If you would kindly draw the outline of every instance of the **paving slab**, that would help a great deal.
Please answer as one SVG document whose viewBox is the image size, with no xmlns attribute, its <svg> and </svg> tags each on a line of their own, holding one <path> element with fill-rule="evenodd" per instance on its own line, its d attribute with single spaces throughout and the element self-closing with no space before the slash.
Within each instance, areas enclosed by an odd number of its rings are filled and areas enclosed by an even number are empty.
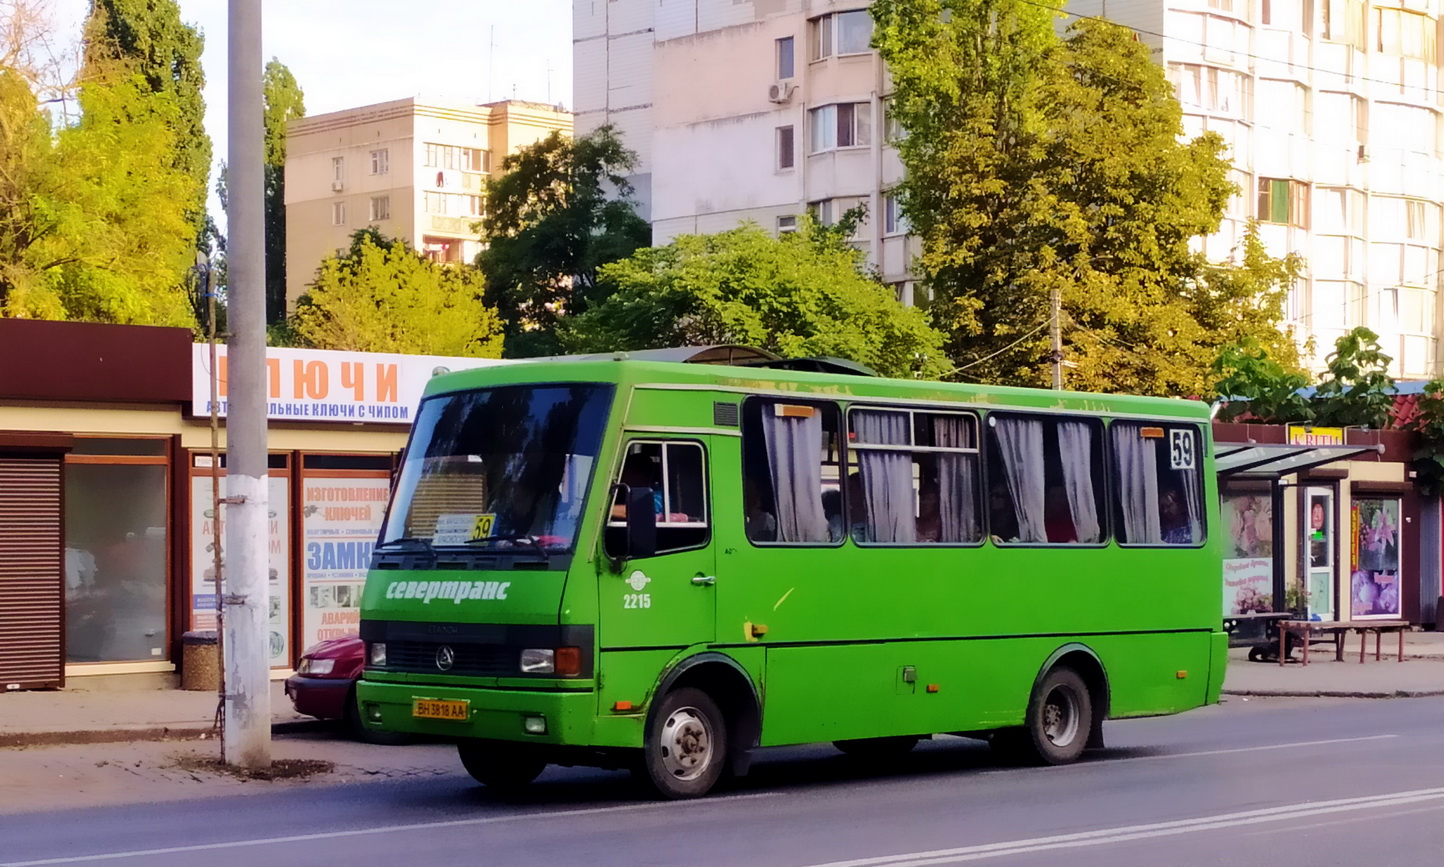
<svg viewBox="0 0 1444 867">
<path fill-rule="evenodd" d="M 1247 648 L 1231 649 L 1223 690 L 1225 694 L 1247 696 L 1251 695 L 1380 698 L 1444 695 L 1444 633 L 1414 631 L 1405 634 L 1404 662 L 1397 661 L 1397 637 L 1385 635 L 1381 644 L 1381 660 L 1374 660 L 1374 643 L 1371 637 L 1366 646 L 1365 662 L 1359 663 L 1359 636 L 1346 640 L 1343 661 L 1336 661 L 1331 646 L 1313 645 L 1308 666 L 1301 664 L 1301 651 L 1295 650 L 1292 661 L 1280 667 L 1277 662 L 1250 662 Z"/>
</svg>

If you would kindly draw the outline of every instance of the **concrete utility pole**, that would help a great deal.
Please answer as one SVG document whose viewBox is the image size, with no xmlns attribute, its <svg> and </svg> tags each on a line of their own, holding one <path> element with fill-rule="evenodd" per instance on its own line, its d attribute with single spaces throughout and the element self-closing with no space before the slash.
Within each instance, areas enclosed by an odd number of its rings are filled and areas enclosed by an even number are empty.
<svg viewBox="0 0 1444 867">
<path fill-rule="evenodd" d="M 268 631 L 268 566 L 267 413 L 266 409 L 263 179 L 262 0 L 229 0 L 228 124 L 228 241 L 229 305 L 227 447 L 225 546 L 227 552 L 224 635 L 226 685 L 223 759 L 229 764 L 252 769 L 270 767 L 270 714 Z"/>
<path fill-rule="evenodd" d="M 1051 314 L 1050 327 L 1052 371 L 1052 389 L 1061 391 L 1063 387 L 1062 371 L 1063 367 L 1063 358 L 1061 338 L 1061 304 L 1060 289 L 1055 281 L 1051 294 Z"/>
</svg>

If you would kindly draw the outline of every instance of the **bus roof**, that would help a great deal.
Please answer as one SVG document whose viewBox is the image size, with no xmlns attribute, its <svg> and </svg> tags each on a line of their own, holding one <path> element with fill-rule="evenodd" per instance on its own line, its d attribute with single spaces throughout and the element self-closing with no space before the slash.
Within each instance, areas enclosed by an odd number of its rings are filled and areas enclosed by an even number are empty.
<svg viewBox="0 0 1444 867">
<path fill-rule="evenodd" d="M 1200 420 L 1209 418 L 1209 405 L 1196 400 L 1047 390 L 1015 387 L 834 374 L 780 369 L 631 359 L 625 352 L 609 357 L 565 357 L 529 360 L 438 375 L 427 384 L 425 396 L 494 386 L 536 383 L 591 382 L 636 387 L 648 385 L 712 389 L 743 394 L 778 394 L 848 400 L 872 399 L 964 404 L 981 407 L 1066 410 L 1094 413 L 1119 413 Z"/>
</svg>

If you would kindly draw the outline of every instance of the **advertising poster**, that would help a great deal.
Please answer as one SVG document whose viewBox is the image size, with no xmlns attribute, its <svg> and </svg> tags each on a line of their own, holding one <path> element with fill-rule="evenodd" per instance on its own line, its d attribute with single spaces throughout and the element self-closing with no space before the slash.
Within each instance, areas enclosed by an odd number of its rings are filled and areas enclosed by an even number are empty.
<svg viewBox="0 0 1444 867">
<path fill-rule="evenodd" d="M 1273 538 L 1271 497 L 1266 493 L 1224 494 L 1221 503 L 1222 524 L 1227 532 L 1223 565 L 1224 597 L 1223 595 L 1224 616 L 1272 611 L 1273 569 Z"/>
<path fill-rule="evenodd" d="M 304 609 L 302 627 L 302 646 L 307 649 L 320 641 L 357 635 L 359 631 L 359 604 L 372 549 L 378 537 L 389 493 L 389 478 L 340 478 L 308 476 L 302 484 L 302 564 Z"/>
<path fill-rule="evenodd" d="M 1352 503 L 1351 520 L 1351 613 L 1354 618 L 1399 618 L 1401 610 L 1399 574 L 1400 524 L 1400 501 L 1396 499 L 1355 498 Z"/>
<path fill-rule="evenodd" d="M 268 548 L 269 552 L 268 607 L 269 659 L 272 667 L 288 667 L 290 663 L 289 645 L 290 597 L 289 544 L 289 485 L 287 479 L 271 476 L 268 480 Z M 193 476 L 192 483 L 192 625 L 193 630 L 212 630 L 216 628 L 215 604 L 214 543 L 217 533 L 224 544 L 224 520 L 217 520 L 212 507 L 212 480 L 210 476 Z M 220 478 L 220 496 L 226 496 L 225 477 Z"/>
</svg>

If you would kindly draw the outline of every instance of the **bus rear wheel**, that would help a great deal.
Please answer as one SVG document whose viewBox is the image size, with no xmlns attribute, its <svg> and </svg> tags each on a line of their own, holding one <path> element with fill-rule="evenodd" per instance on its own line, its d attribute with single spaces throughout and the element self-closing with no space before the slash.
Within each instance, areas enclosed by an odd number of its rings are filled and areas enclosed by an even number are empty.
<svg viewBox="0 0 1444 867">
<path fill-rule="evenodd" d="M 694 688 L 681 688 L 667 694 L 661 701 L 652 716 L 645 739 L 643 769 L 648 780 L 661 796 L 671 799 L 683 799 L 701 797 L 709 792 L 721 776 L 727 757 L 727 736 L 725 720 L 717 705 L 706 693 Z"/>
<path fill-rule="evenodd" d="M 916 736 L 890 736 L 873 738 L 833 741 L 833 745 L 844 754 L 864 759 L 882 759 L 898 757 L 906 754 L 912 750 L 921 739 Z"/>
<path fill-rule="evenodd" d="M 1051 670 L 1037 687 L 1030 701 L 1023 729 L 1008 739 L 1020 749 L 1026 759 L 1033 763 L 1055 765 L 1070 763 L 1078 759 L 1086 746 L 1093 723 L 1093 711 L 1090 693 L 1081 676 L 1071 668 L 1061 666 Z"/>
<path fill-rule="evenodd" d="M 478 782 L 490 788 L 502 791 L 515 790 L 526 786 L 542 773 L 548 763 L 545 757 L 531 745 L 507 742 L 472 739 L 457 743 L 459 756 L 467 772 Z"/>
</svg>

